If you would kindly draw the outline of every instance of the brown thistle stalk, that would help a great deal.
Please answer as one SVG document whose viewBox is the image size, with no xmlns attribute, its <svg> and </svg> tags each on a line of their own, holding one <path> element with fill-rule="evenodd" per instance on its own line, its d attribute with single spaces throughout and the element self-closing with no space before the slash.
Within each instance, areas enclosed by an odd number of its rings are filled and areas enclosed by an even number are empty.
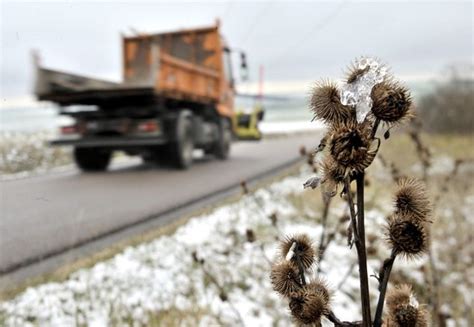
<svg viewBox="0 0 474 327">
<path fill-rule="evenodd" d="M 197 251 L 192 251 L 191 253 L 193 260 L 193 262 L 201 268 L 203 273 L 212 284 L 218 289 L 219 293 L 219 297 L 222 302 L 227 302 L 232 311 L 234 312 L 241 326 L 245 326 L 243 319 L 240 313 L 234 305 L 229 299 L 228 294 L 224 286 L 220 284 L 215 276 L 209 271 L 205 265 L 205 261 L 203 258 L 199 258 Z"/>
<path fill-rule="evenodd" d="M 380 326 L 382 323 L 382 317 L 385 297 L 389 279 L 394 262 L 397 254 L 393 251 L 390 257 L 384 261 L 380 272 L 378 277 L 380 282 L 379 287 L 379 297 L 376 310 L 374 321 L 374 326 Z"/>
<path fill-rule="evenodd" d="M 365 239 L 364 212 L 364 173 L 359 173 L 356 178 L 357 188 L 357 214 L 355 211 L 354 204 L 350 188 L 350 176 L 345 181 L 345 187 L 347 194 L 348 203 L 350 211 L 351 223 L 353 236 L 357 251 L 358 259 L 360 282 L 361 297 L 363 316 L 367 319 L 363 319 L 362 326 L 370 326 L 371 319 L 370 308 L 370 302 L 367 267 L 367 259 Z"/>
<path fill-rule="evenodd" d="M 428 171 L 431 166 L 431 153 L 430 149 L 426 146 L 422 140 L 420 133 L 422 126 L 421 121 L 414 119 L 411 124 L 410 129 L 408 133 L 411 139 L 415 146 L 416 152 L 422 166 L 423 180 L 426 182 L 428 178 Z"/>
<path fill-rule="evenodd" d="M 362 322 L 354 322 L 340 321 L 332 311 L 327 315 L 328 321 L 329 319 L 332 323 L 333 321 L 334 326 L 339 327 L 358 327 L 362 326 Z"/>
<path fill-rule="evenodd" d="M 364 320 L 363 321 L 366 326 L 370 326 L 371 324 L 370 302 L 369 289 L 367 266 L 367 259 L 365 239 L 364 205 L 364 180 L 365 174 L 362 172 L 356 176 L 357 192 L 357 214 L 358 218 L 357 222 L 359 245 L 357 251 L 359 260 L 360 282 L 361 288 L 362 312 Z"/>
<path fill-rule="evenodd" d="M 400 179 L 394 200 L 395 208 L 393 214 L 388 217 L 386 229 L 387 240 L 393 251 L 380 270 L 378 302 L 374 319 L 372 319 L 370 307 L 370 292 L 368 278 L 365 227 L 364 195 L 365 189 L 365 171 L 376 157 L 381 141 L 376 136 L 378 128 L 383 124 L 390 128 L 411 116 L 411 99 L 407 89 L 403 87 L 391 77 L 386 75 L 386 67 L 375 60 L 368 58 L 360 58 L 353 66 L 344 85 L 340 90 L 336 84 L 328 81 L 316 85 L 311 100 L 311 107 L 316 118 L 324 121 L 328 126 L 328 131 L 318 147 L 317 152 L 325 155 L 321 165 L 321 174 L 308 180 L 303 186 L 314 189 L 320 186 L 325 197 L 334 197 L 338 192 L 338 187 L 342 186 L 341 195 L 345 195 L 349 207 L 352 238 L 349 245 L 355 244 L 358 258 L 362 321 L 350 322 L 341 322 L 331 309 L 329 292 L 323 283 L 311 281 L 307 284 L 305 275 L 309 270 L 316 254 L 308 237 L 304 235 L 294 236 L 283 241 L 279 260 L 272 267 L 271 279 L 274 289 L 289 300 L 289 306 L 293 317 L 298 324 L 320 324 L 323 316 L 337 326 L 382 326 L 385 300 L 392 268 L 397 255 L 409 259 L 418 257 L 428 249 L 429 230 L 428 225 L 431 221 L 431 208 L 423 184 L 413 179 Z M 392 301 L 399 297 L 396 289 L 392 294 L 386 321 L 389 326 L 413 326 L 422 327 L 426 325 L 426 318 L 423 309 L 410 301 Z M 351 188 L 353 180 L 356 185 L 355 205 Z M 324 249 L 324 233 L 319 249 Z M 384 136 L 387 140 L 389 136 L 388 129 Z M 401 294 L 407 294 L 406 289 L 401 289 Z"/>
<path fill-rule="evenodd" d="M 323 200 L 323 206 L 324 204 L 323 211 L 321 221 L 322 226 L 322 230 L 319 243 L 318 253 L 320 260 L 320 262 L 323 258 L 328 245 L 331 240 L 331 235 L 328 235 L 328 225 L 327 227 L 329 211 L 332 198 L 329 198 L 322 196 Z M 319 274 L 320 270 L 320 265 L 318 265 L 317 269 Z"/>
</svg>

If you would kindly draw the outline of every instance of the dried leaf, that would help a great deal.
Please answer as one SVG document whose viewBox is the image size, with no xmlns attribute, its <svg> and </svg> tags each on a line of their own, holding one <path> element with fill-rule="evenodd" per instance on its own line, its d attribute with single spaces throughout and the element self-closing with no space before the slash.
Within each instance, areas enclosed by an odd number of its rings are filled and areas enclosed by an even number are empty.
<svg viewBox="0 0 474 327">
<path fill-rule="evenodd" d="M 310 188 L 314 189 L 318 187 L 321 183 L 321 178 L 317 177 L 312 177 L 306 181 L 303 185 L 304 188 Z"/>
</svg>

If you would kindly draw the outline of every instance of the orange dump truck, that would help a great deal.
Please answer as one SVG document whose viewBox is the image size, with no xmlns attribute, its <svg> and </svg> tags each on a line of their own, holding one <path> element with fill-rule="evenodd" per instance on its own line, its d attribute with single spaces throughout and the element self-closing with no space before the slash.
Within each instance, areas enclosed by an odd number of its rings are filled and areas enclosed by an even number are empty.
<svg viewBox="0 0 474 327">
<path fill-rule="evenodd" d="M 51 145 L 66 145 L 74 147 L 74 157 L 78 167 L 85 171 L 106 169 L 110 161 L 113 151 L 120 150 L 132 155 L 140 155 L 147 161 L 167 161 L 180 168 L 191 166 L 193 149 L 198 148 L 221 159 L 228 158 L 234 127 L 234 84 L 231 70 L 230 51 L 219 32 L 219 24 L 209 27 L 157 34 L 142 34 L 130 37 L 123 37 L 123 83 L 116 83 L 48 69 L 41 67 L 35 59 L 36 73 L 35 94 L 39 100 L 51 101 L 59 105 L 60 114 L 72 117 L 75 123 L 61 128 L 61 138 L 52 141 Z"/>
</svg>

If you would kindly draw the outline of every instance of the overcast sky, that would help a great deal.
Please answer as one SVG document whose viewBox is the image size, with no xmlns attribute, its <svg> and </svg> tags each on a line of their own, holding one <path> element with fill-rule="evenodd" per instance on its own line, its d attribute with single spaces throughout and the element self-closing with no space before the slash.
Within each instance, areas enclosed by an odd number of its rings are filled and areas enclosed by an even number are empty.
<svg viewBox="0 0 474 327">
<path fill-rule="evenodd" d="M 269 82 L 305 81 L 338 76 L 351 60 L 360 55 L 374 55 L 389 63 L 397 74 L 411 78 L 436 75 L 448 64 L 473 62 L 473 3 L 456 1 L 434 2 L 355 2 L 351 1 L 309 2 L 288 1 L 248 2 L 147 2 L 131 1 L 119 3 L 115 2 L 87 2 L 83 1 L 20 3 L 1 1 L 1 91 L 3 98 L 30 95 L 33 81 L 30 49 L 38 49 L 45 65 L 50 67 L 119 81 L 121 77 L 121 55 L 120 32 L 131 33 L 130 27 L 143 32 L 154 32 L 213 24 L 217 16 L 222 20 L 222 32 L 230 45 L 247 50 L 252 75 L 255 80 L 259 64 L 265 65 L 265 79 Z"/>
</svg>

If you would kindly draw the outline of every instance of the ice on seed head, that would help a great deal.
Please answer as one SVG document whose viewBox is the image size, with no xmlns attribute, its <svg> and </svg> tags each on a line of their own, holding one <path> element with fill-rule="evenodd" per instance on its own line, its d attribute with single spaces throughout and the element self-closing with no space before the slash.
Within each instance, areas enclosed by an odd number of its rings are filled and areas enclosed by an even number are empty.
<svg viewBox="0 0 474 327">
<path fill-rule="evenodd" d="M 293 258 L 294 254 L 294 250 L 296 246 L 296 242 L 293 242 L 285 258 L 288 262 L 289 261 Z"/>
<path fill-rule="evenodd" d="M 363 69 L 365 69 L 369 64 L 369 58 L 365 57 L 361 57 L 363 58 L 360 58 L 357 65 L 358 65 L 358 68 Z"/>
<path fill-rule="evenodd" d="M 356 68 L 363 70 L 368 67 L 368 70 L 361 75 L 352 83 L 344 83 L 340 89 L 340 93 L 341 103 L 344 105 L 355 106 L 356 112 L 356 118 L 359 123 L 363 121 L 369 112 L 372 106 L 371 92 L 373 87 L 383 81 L 388 71 L 387 67 L 375 59 L 368 57 L 362 57 L 356 61 Z"/>
<path fill-rule="evenodd" d="M 409 304 L 415 307 L 416 308 L 420 307 L 419 306 L 419 303 L 413 294 L 411 294 L 409 300 Z"/>
</svg>

